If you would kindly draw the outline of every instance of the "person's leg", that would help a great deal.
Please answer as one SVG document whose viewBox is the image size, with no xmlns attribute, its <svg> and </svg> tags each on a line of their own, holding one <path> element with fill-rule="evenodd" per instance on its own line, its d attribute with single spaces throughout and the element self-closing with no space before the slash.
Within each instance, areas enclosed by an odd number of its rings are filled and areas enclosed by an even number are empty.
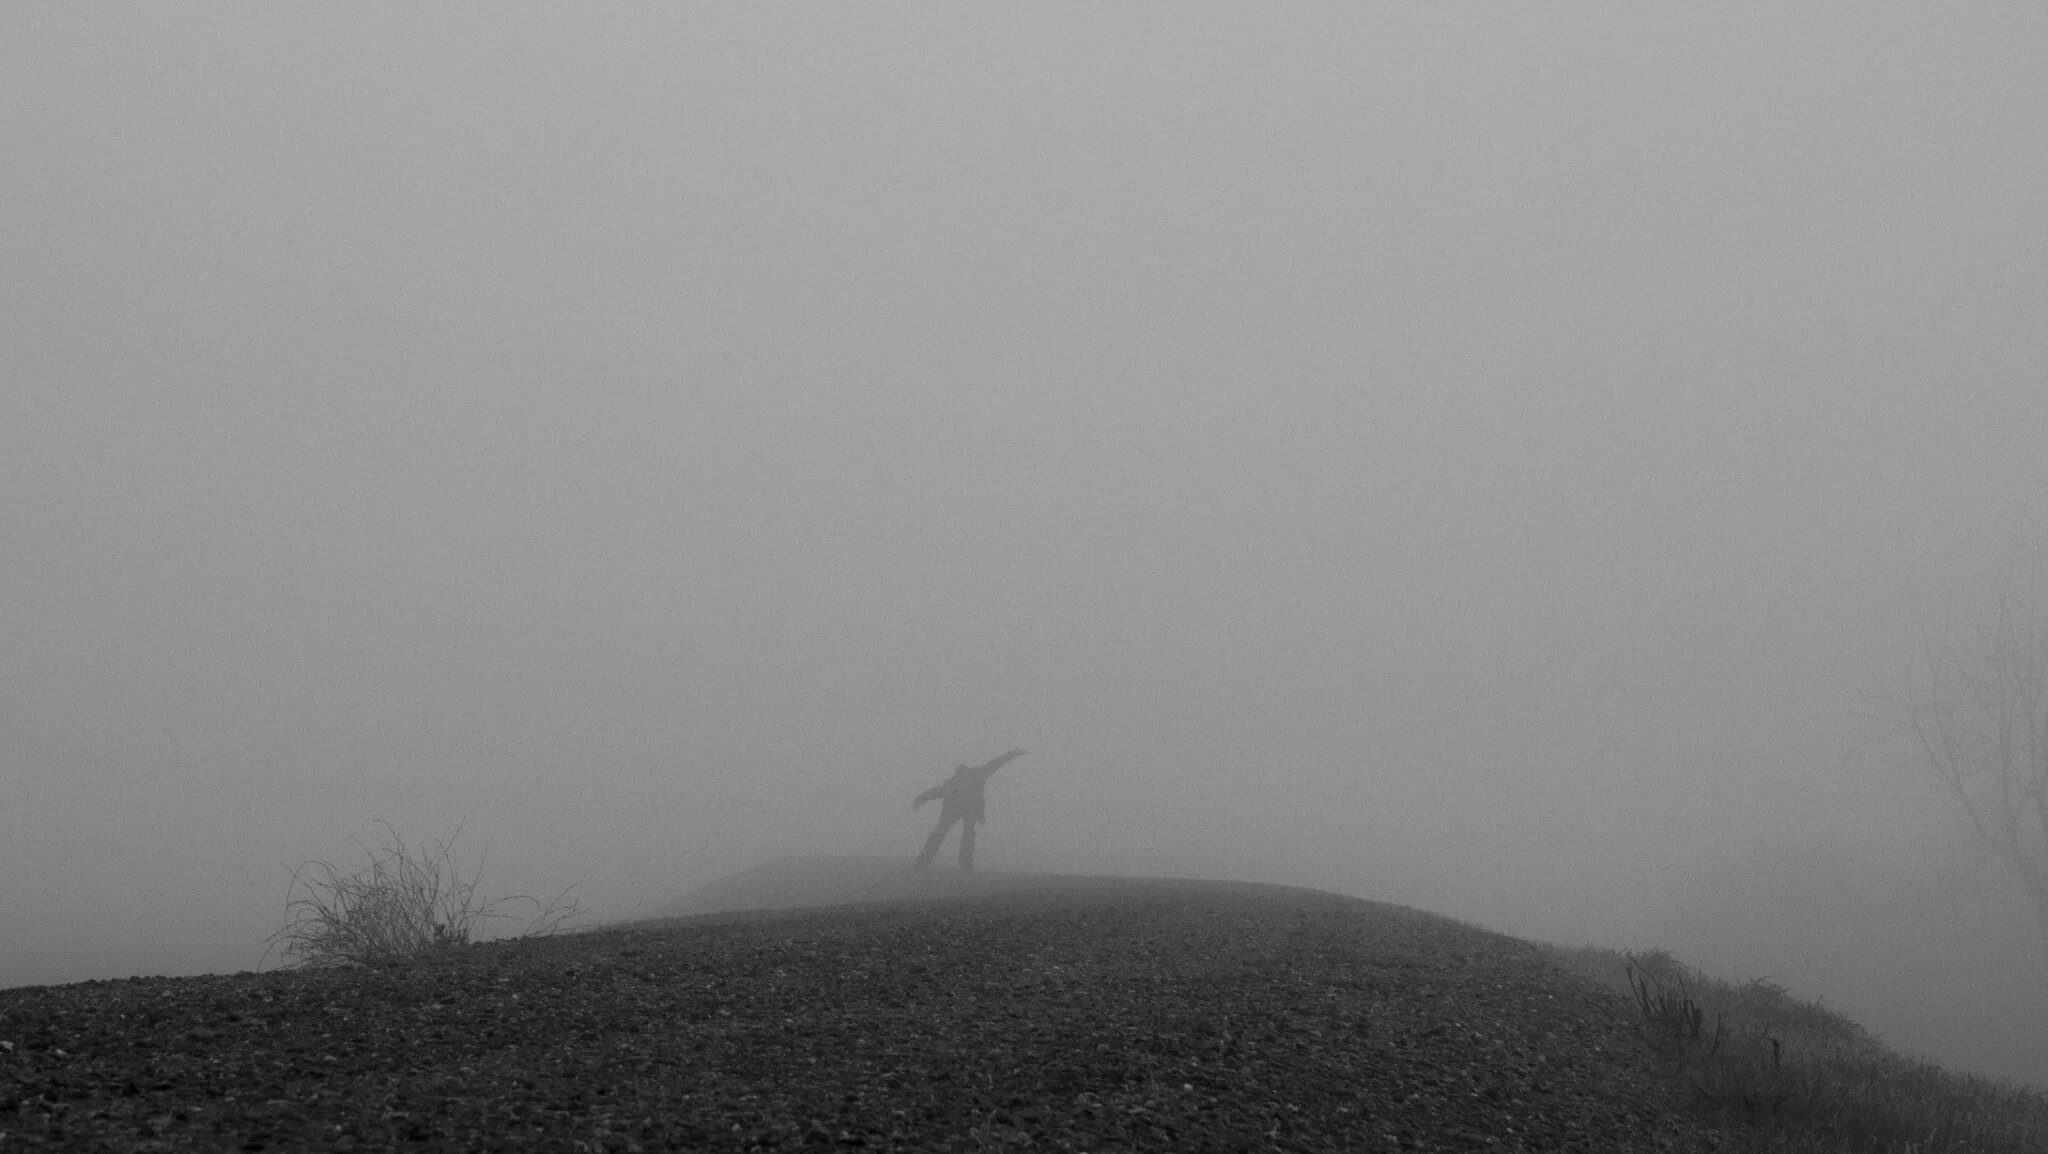
<svg viewBox="0 0 2048 1154">
<path fill-rule="evenodd" d="M 978 823 L 971 820 L 964 822 L 959 851 L 961 871 L 972 872 L 976 837 Z"/>
<path fill-rule="evenodd" d="M 940 848 L 952 824 L 958 820 L 957 816 L 942 813 L 917 858 L 915 868 L 919 870 L 927 870 Z"/>
</svg>

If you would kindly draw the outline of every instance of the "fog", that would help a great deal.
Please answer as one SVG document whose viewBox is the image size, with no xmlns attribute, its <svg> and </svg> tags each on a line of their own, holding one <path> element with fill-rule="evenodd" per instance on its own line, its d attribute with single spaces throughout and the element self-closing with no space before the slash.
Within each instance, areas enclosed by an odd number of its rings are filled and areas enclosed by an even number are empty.
<svg viewBox="0 0 2048 1154">
<path fill-rule="evenodd" d="M 991 780 L 981 865 L 1281 880 L 1407 903 L 1543 940 L 1673 950 L 1732 979 L 1762 975 L 1840 1006 L 1915 1053 L 2048 1080 L 2000 1031 L 2048 1016 L 2033 931 L 1911 760 L 1855 715 L 1856 690 L 2015 540 L 2039 532 L 2048 483 L 2048 17 L 2029 5 L 1307 7 L 1053 6 L 338 9 L 44 4 L 0 16 L 0 860 L 0 986 L 255 968 L 299 861 L 355 862 L 386 820 L 415 842 L 454 832 L 494 893 L 576 891 L 592 920 L 631 917 L 715 876 L 790 853 L 914 854 L 933 818 L 908 803 L 957 764 L 1030 749 Z"/>
</svg>

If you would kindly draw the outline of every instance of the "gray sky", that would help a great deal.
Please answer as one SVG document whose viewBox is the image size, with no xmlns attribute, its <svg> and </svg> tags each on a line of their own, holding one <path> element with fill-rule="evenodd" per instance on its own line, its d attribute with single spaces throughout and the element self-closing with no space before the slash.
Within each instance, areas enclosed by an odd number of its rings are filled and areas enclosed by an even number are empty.
<svg viewBox="0 0 2048 1154">
<path fill-rule="evenodd" d="M 2014 537 L 2040 529 L 2048 449 L 2048 20 L 2035 5 L 1337 6 L 526 7 L 475 15 L 388 8 L 43 5 L 0 15 L 0 768 L 0 984 L 252 967 L 282 914 L 283 862 L 350 859 L 381 817 L 417 840 L 465 827 L 493 882 L 538 893 L 575 882 L 599 916 L 622 916 L 716 874 L 792 850 L 912 853 L 928 823 L 907 802 L 956 763 L 1031 748 L 992 781 L 986 862 L 1272 878 L 1411 902 L 1537 937 L 1634 945 L 1741 846 L 1817 837 L 1892 854 L 1937 812 L 1909 767 L 1870 750 L 1844 690 L 1907 629 L 1910 596 L 1942 597 Z"/>
</svg>

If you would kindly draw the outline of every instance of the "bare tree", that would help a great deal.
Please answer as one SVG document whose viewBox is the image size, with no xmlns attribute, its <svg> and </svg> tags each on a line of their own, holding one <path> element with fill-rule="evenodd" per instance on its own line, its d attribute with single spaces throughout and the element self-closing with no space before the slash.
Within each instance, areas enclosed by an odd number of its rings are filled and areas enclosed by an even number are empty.
<svg viewBox="0 0 2048 1154">
<path fill-rule="evenodd" d="M 2034 912 L 2048 960 L 2048 611 L 2048 586 L 2040 547 L 2015 550 L 1999 570 L 1980 609 L 1946 616 L 1938 626 L 1922 623 L 1918 644 L 1890 689 L 1871 693 L 1872 712 L 1907 737 L 1923 767 L 1960 806 L 1977 838 L 2017 881 Z"/>
</svg>

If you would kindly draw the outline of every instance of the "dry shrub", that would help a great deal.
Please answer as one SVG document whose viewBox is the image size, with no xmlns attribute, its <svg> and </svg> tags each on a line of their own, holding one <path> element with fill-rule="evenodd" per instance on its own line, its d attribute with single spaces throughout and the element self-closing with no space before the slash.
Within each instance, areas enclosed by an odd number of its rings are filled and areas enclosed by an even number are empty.
<svg viewBox="0 0 2048 1154">
<path fill-rule="evenodd" d="M 471 944 L 488 921 L 520 919 L 505 907 L 530 906 L 520 937 L 551 934 L 581 911 L 564 890 L 549 904 L 522 894 L 486 901 L 479 894 L 482 864 L 465 877 L 452 853 L 462 825 L 443 842 L 413 852 L 389 823 L 379 821 L 389 840 L 378 850 L 357 842 L 369 859 L 368 866 L 349 874 L 325 861 L 308 861 L 293 870 L 287 892 L 287 923 L 268 939 L 265 957 L 276 954 L 284 966 L 306 968 L 377 964 Z"/>
</svg>

